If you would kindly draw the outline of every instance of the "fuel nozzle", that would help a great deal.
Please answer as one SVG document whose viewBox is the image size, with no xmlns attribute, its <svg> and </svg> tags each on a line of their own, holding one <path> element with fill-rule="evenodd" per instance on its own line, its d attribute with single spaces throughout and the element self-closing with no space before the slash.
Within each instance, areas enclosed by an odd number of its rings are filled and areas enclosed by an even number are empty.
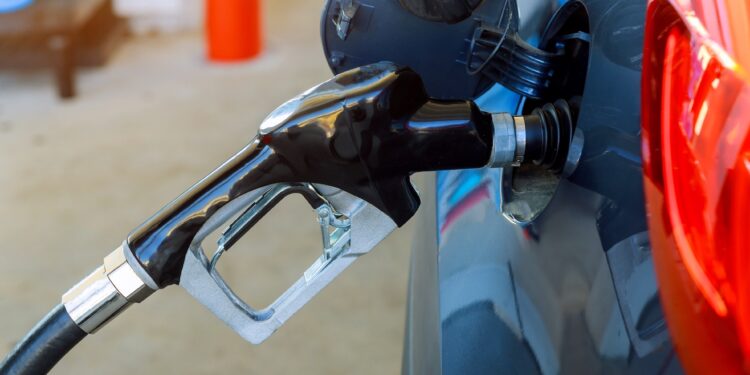
<svg viewBox="0 0 750 375">
<path fill-rule="evenodd" d="M 130 234 L 127 243 L 135 256 L 160 287 L 178 282 L 185 253 L 199 230 L 220 207 L 251 191 L 279 183 L 311 183 L 334 187 L 365 201 L 385 214 L 399 227 L 409 220 L 420 205 L 419 198 L 409 179 L 412 173 L 424 171 L 510 166 L 533 162 L 558 173 L 562 169 L 573 133 L 574 113 L 564 100 L 545 105 L 524 116 L 485 113 L 471 100 L 437 100 L 429 97 L 418 74 L 411 69 L 385 62 L 360 67 L 340 74 L 281 105 L 263 121 L 256 137 L 242 150 Z"/>
<path fill-rule="evenodd" d="M 241 150 L 133 231 L 96 271 L 67 293 L 62 301 L 74 322 L 86 332 L 93 333 L 132 303 L 143 300 L 157 290 L 178 283 L 249 342 L 259 343 L 269 336 L 359 256 L 368 252 L 394 229 L 409 220 L 419 207 L 419 198 L 409 179 L 413 172 L 517 165 L 532 162 L 558 173 L 563 169 L 575 121 L 574 113 L 564 100 L 543 106 L 524 116 L 482 112 L 472 100 L 432 100 L 426 93 L 420 77 L 410 69 L 389 63 L 377 63 L 344 72 L 280 106 L 263 121 L 257 135 Z M 232 292 L 215 267 L 220 257 L 283 197 L 293 193 L 303 195 L 317 213 L 323 239 L 323 254 L 291 288 L 265 309 L 253 309 Z M 212 257 L 207 256 L 201 244 L 208 234 L 229 222 Z"/>
</svg>

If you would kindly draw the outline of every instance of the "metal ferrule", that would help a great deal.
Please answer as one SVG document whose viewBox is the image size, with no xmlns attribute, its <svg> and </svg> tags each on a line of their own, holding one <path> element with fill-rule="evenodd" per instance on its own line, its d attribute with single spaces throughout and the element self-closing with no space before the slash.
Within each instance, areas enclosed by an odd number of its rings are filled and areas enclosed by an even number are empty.
<svg viewBox="0 0 750 375">
<path fill-rule="evenodd" d="M 493 131 L 493 139 L 491 155 L 487 165 L 489 167 L 503 167 L 511 165 L 515 165 L 521 161 L 518 158 L 517 130 L 516 123 L 513 116 L 508 113 L 492 113 Z M 522 145 L 525 149 L 525 140 Z"/>
<path fill-rule="evenodd" d="M 515 125 L 512 116 L 508 113 L 492 113 L 493 131 L 493 141 L 490 159 L 487 165 L 490 167 L 501 167 L 509 165 L 513 163 L 515 159 L 516 147 L 516 142 Z"/>
<path fill-rule="evenodd" d="M 127 244 L 123 244 L 103 259 L 103 264 L 65 293 L 61 299 L 68 313 L 78 326 L 88 333 L 93 333 L 133 303 L 142 301 L 156 290 L 155 284 L 141 268 L 137 261 L 128 256 Z"/>
<path fill-rule="evenodd" d="M 487 166 L 495 168 L 511 166 L 518 166 L 523 162 L 526 149 L 526 130 L 525 121 L 523 116 L 513 116 L 508 113 L 492 113 L 493 129 L 493 140 L 491 156 Z"/>
</svg>

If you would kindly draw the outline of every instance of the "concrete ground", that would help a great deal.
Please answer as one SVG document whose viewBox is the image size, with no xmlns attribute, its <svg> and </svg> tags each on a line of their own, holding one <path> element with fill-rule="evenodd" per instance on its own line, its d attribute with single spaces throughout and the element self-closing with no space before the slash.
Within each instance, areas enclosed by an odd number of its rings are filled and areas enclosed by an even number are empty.
<svg viewBox="0 0 750 375">
<path fill-rule="evenodd" d="M 318 37 L 320 1 L 267 1 L 267 46 L 263 57 L 249 63 L 223 65 L 206 63 L 200 34 L 129 39 L 105 68 L 83 71 L 79 76 L 79 96 L 64 103 L 55 98 L 49 72 L 0 72 L 0 257 L 0 351 L 7 352 L 22 335 L 60 299 L 61 294 L 90 271 L 140 223 L 247 143 L 266 114 L 284 101 L 330 76 Z M 388 374 L 400 371 L 407 275 L 411 231 L 408 226 L 389 238 L 371 254 L 361 259 L 260 347 L 246 343 L 177 286 L 162 290 L 140 305 L 135 305 L 95 335 L 88 337 L 57 366 L 55 373 L 98 374 L 163 373 L 199 374 L 212 373 L 255 373 Z M 242 248 L 230 252 L 222 269 L 228 281 L 252 302 L 269 302 L 314 259 L 319 240 L 312 212 L 299 202 L 285 205 L 264 221 Z"/>
</svg>

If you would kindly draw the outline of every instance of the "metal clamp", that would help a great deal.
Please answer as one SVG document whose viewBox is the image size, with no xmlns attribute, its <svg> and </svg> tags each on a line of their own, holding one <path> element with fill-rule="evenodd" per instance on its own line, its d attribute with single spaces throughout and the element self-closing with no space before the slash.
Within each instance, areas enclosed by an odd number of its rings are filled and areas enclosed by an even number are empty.
<svg viewBox="0 0 750 375">
<path fill-rule="evenodd" d="M 294 314 L 360 256 L 367 253 L 396 228 L 395 223 L 385 214 L 366 202 L 339 189 L 321 185 L 295 183 L 274 185 L 248 193 L 231 201 L 214 214 L 197 233 L 186 256 L 180 280 L 180 285 L 246 340 L 255 344 L 261 343 L 288 320 Z M 317 212 L 323 240 L 322 254 L 295 283 L 266 308 L 254 309 L 235 294 L 217 271 L 216 265 L 223 254 L 284 197 L 292 193 L 301 194 Z M 224 232 L 219 240 L 219 247 L 209 261 L 201 245 L 204 238 L 238 213 L 242 213 Z"/>
</svg>

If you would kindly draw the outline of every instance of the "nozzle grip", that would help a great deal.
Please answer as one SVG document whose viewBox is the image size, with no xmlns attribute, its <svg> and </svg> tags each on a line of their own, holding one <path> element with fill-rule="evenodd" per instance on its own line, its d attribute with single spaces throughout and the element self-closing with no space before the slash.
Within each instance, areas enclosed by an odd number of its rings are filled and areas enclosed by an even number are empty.
<svg viewBox="0 0 750 375">
<path fill-rule="evenodd" d="M 250 143 L 211 173 L 183 193 L 130 233 L 127 240 L 128 246 L 136 258 L 160 288 L 179 282 L 179 277 L 187 250 L 195 235 L 209 218 L 221 207 L 238 197 L 253 190 L 273 183 L 283 167 L 277 161 L 277 157 L 270 148 L 263 146 L 257 138 Z"/>
</svg>

